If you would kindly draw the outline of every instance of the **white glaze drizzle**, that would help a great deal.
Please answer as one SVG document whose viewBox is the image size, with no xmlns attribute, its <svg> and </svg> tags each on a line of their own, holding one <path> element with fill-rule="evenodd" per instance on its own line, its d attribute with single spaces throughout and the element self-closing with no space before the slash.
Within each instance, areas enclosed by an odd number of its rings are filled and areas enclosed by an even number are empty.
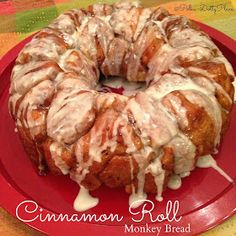
<svg viewBox="0 0 236 236">
<path fill-rule="evenodd" d="M 76 211 L 81 212 L 88 210 L 94 207 L 99 203 L 99 199 L 97 198 L 95 198 L 90 195 L 88 190 L 82 186 L 80 186 L 80 189 L 78 194 L 74 201 L 73 206 Z"/>
<path fill-rule="evenodd" d="M 201 69 L 202 68 L 192 67 L 188 67 L 188 70 L 192 72 L 198 73 L 202 75 L 207 78 L 208 78 L 208 81 L 211 82 L 212 86 L 214 86 L 216 90 L 219 90 L 220 92 L 221 93 L 228 99 L 231 104 L 232 102 L 232 100 L 230 96 L 229 95 L 221 85 L 214 81 L 213 77 L 215 76 L 212 74 L 211 74 L 205 70 Z M 195 77 L 196 79 L 198 78 L 196 77 Z M 215 93 L 215 90 L 214 91 Z"/>
<path fill-rule="evenodd" d="M 236 102 L 236 79 L 235 77 L 233 82 L 234 83 L 232 83 L 234 87 L 234 92 L 235 90 L 234 95 L 234 102 Z"/>
<path fill-rule="evenodd" d="M 162 25 L 162 21 L 157 21 L 153 20 L 151 21 L 157 25 L 159 29 L 161 34 L 162 34 L 163 37 L 166 42 L 168 41 L 166 37 L 165 30 L 164 30 Z"/>
<path fill-rule="evenodd" d="M 80 86 L 76 87 L 76 82 L 81 86 L 81 81 L 75 79 L 71 80 L 68 79 L 63 81 L 60 85 L 57 97 L 52 103 L 49 109 L 47 119 L 47 132 L 49 136 L 53 138 L 59 142 L 72 143 L 85 132 L 85 131 L 95 118 L 95 113 L 93 110 L 94 102 L 95 102 L 93 93 L 89 91 L 84 90 L 84 92 Z"/>
<path fill-rule="evenodd" d="M 148 8 L 144 8 L 146 9 L 143 9 L 139 17 L 139 20 L 137 25 L 136 30 L 133 37 L 134 41 L 138 40 L 137 39 L 144 27 L 147 22 L 147 21 L 151 15 L 152 14 L 152 10 Z"/>
<path fill-rule="evenodd" d="M 123 8 L 119 8 L 111 14 L 110 24 L 114 32 L 115 33 L 124 37 L 128 42 L 132 42 L 133 37 L 134 33 L 132 27 L 137 24 L 137 21 L 139 17 L 137 8 L 130 8 L 127 12 L 127 9 Z"/>
<path fill-rule="evenodd" d="M 40 115 L 36 117 L 34 117 L 34 112 L 32 111 L 37 110 L 38 106 L 43 104 L 46 99 L 52 95 L 54 91 L 54 87 L 52 81 L 48 80 L 45 80 L 40 83 L 36 86 L 31 89 L 26 95 L 21 102 L 16 115 L 17 119 L 17 124 L 20 126 L 24 125 L 24 126 L 28 128 L 33 139 L 38 134 L 43 131 L 42 130 L 42 126 L 44 125 L 45 121 L 45 111 L 40 111 Z M 20 119 L 21 116 L 23 116 L 23 119 Z"/>
<path fill-rule="evenodd" d="M 214 91 L 208 90 L 202 86 L 194 82 L 191 78 L 173 74 L 166 74 L 160 78 L 154 85 L 149 87 L 145 92 L 156 99 L 160 99 L 165 96 L 174 91 L 180 91 L 193 103 L 205 108 L 205 109 L 209 114 L 215 122 L 215 124 L 217 131 L 215 142 L 216 146 L 220 140 L 220 135 L 222 123 L 221 112 L 220 107 L 214 95 Z M 197 95 L 199 97 L 204 97 L 204 99 L 196 99 Z"/>
<path fill-rule="evenodd" d="M 121 72 L 122 65 L 124 57 L 128 50 L 128 46 L 129 44 L 124 39 L 120 38 L 114 38 L 109 45 L 109 49 L 108 50 L 107 55 L 101 66 L 101 69 L 103 73 L 107 75 L 107 70 L 105 69 L 108 69 L 109 73 L 109 75 L 114 76 L 119 76 Z"/>
<path fill-rule="evenodd" d="M 103 133 L 106 128 L 107 124 L 106 122 L 105 122 L 95 129 L 94 126 L 91 131 L 91 134 L 89 146 L 89 156 L 91 160 L 91 164 L 93 161 L 100 162 L 101 162 L 102 152 L 107 149 L 112 147 L 115 149 L 114 145 L 118 144 L 117 143 L 114 139 L 110 139 L 106 136 L 105 140 L 107 140 L 103 143 L 102 144 L 103 138 Z M 106 135 L 108 135 L 107 133 L 106 131 Z"/>
<path fill-rule="evenodd" d="M 50 149 L 51 156 L 54 161 L 56 166 L 60 169 L 63 174 L 65 175 L 69 173 L 69 167 L 66 163 L 61 157 L 63 149 L 61 145 L 58 143 L 55 142 L 51 144 L 49 149 Z"/>
<path fill-rule="evenodd" d="M 208 168 L 210 167 L 216 170 L 216 171 L 230 182 L 233 183 L 234 181 L 225 171 L 218 166 L 216 162 L 211 155 L 206 155 L 204 156 L 198 157 L 198 159 L 196 165 L 197 167 L 202 168 Z"/>
<path fill-rule="evenodd" d="M 145 177 L 145 166 L 147 166 L 147 159 L 149 156 L 150 152 L 152 152 L 152 150 L 151 148 L 147 146 L 148 147 L 144 147 L 144 149 L 139 152 L 133 154 L 135 160 L 138 164 L 139 168 L 139 171 L 137 175 L 138 184 L 136 192 L 134 188 L 133 187 L 131 195 L 129 197 L 129 205 L 133 208 L 140 206 L 147 197 L 147 195 L 144 191 Z"/>
<path fill-rule="evenodd" d="M 27 92 L 33 87 L 44 80 L 52 79 L 50 80 L 52 80 L 57 76 L 58 72 L 58 68 L 57 68 L 55 63 L 51 63 L 48 67 L 47 65 L 51 62 L 45 61 L 41 62 L 31 62 L 28 64 L 24 66 L 20 65 L 15 66 L 12 73 L 13 73 L 12 81 L 10 89 L 10 92 L 15 92 L 20 94 L 23 95 Z"/>
<path fill-rule="evenodd" d="M 225 67 L 228 74 L 234 77 L 235 77 L 235 74 L 232 66 L 229 62 L 224 56 L 221 51 L 218 51 L 219 56 L 213 59 L 213 61 L 223 63 Z"/>
<path fill-rule="evenodd" d="M 129 197 L 129 206 L 133 207 L 131 208 L 136 208 L 143 204 L 143 203 L 146 199 L 147 198 L 147 194 L 142 191 L 143 192 L 132 193 Z"/>
<path fill-rule="evenodd" d="M 156 185 L 157 191 L 156 200 L 160 202 L 163 200 L 162 194 L 163 190 L 163 186 L 165 175 L 165 170 L 162 169 L 161 159 L 161 155 L 160 155 L 155 158 L 155 160 L 151 163 L 150 163 L 146 169 L 146 173 L 151 173 L 154 178 L 155 183 Z"/>
<path fill-rule="evenodd" d="M 178 175 L 182 178 L 184 178 L 189 176 L 191 172 L 189 171 L 185 171 L 187 172 L 183 172 L 180 174 Z"/>
</svg>

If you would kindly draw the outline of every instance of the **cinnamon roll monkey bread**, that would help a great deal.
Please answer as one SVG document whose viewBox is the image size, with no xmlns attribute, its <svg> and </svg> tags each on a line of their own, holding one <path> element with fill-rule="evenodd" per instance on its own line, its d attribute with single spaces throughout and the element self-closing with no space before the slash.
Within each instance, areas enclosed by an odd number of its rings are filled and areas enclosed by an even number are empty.
<svg viewBox="0 0 236 236">
<path fill-rule="evenodd" d="M 233 103 L 234 89 L 232 85 L 234 74 L 232 67 L 206 33 L 202 32 L 195 23 L 183 16 L 170 15 L 164 8 L 143 8 L 137 2 L 125 2 L 112 4 L 94 4 L 86 10 L 74 9 L 62 14 L 47 27 L 38 32 L 19 54 L 12 72 L 9 105 L 10 111 L 25 149 L 29 156 L 39 167 L 41 171 L 49 171 L 56 175 L 68 175 L 81 186 L 81 193 L 97 189 L 102 185 L 114 188 L 123 186 L 130 195 L 130 204 L 139 199 L 146 199 L 146 193 L 155 193 L 158 201 L 162 201 L 162 194 L 170 179 L 187 176 L 195 167 L 199 157 L 212 154 L 216 151 L 222 137 L 228 126 Z M 122 77 L 129 84 L 145 84 L 144 88 L 130 93 L 106 92 L 99 87 L 101 75 L 112 84 L 115 77 Z"/>
</svg>

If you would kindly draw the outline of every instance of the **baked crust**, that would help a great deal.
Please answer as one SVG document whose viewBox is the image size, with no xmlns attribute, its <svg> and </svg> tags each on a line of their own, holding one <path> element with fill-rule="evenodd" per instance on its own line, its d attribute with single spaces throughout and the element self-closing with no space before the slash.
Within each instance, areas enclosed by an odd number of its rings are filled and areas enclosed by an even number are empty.
<svg viewBox="0 0 236 236">
<path fill-rule="evenodd" d="M 127 192 L 139 191 L 141 187 L 144 192 L 158 193 L 157 179 L 163 174 L 162 186 L 166 186 L 169 176 L 173 173 L 179 174 L 194 170 L 196 159 L 200 156 L 213 153 L 218 146 L 221 138 L 228 128 L 234 93 L 232 83 L 234 76 L 231 66 L 208 36 L 198 28 L 195 23 L 185 17 L 171 15 L 163 8 L 144 8 L 133 3 L 126 2 L 109 5 L 104 4 L 91 6 L 86 10 L 75 9 L 62 14 L 49 25 L 34 36 L 31 42 L 26 45 L 19 55 L 12 73 L 9 104 L 11 114 L 15 121 L 21 139 L 27 153 L 36 164 L 43 165 L 54 174 L 70 174 L 71 178 L 88 189 L 93 191 L 104 184 L 111 188 L 124 186 Z M 123 76 L 129 81 L 146 81 L 147 89 L 132 96 L 126 96 L 95 91 L 101 72 L 106 76 Z M 159 168 L 155 171 L 152 163 Z M 144 185 L 139 184 L 143 179 Z"/>
</svg>

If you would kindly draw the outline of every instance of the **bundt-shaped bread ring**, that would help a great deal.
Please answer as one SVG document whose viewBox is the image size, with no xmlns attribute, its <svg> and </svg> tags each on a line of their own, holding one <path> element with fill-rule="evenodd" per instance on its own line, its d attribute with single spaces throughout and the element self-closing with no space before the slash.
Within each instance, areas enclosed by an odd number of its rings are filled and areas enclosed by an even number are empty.
<svg viewBox="0 0 236 236">
<path fill-rule="evenodd" d="M 19 54 L 12 72 L 9 107 L 25 149 L 31 158 L 42 168 L 46 168 L 54 174 L 67 174 L 81 186 L 89 190 L 94 190 L 104 184 L 112 188 L 122 186 L 136 199 L 145 197 L 148 192 L 157 193 L 157 200 L 161 200 L 162 193 L 171 174 L 186 175 L 195 168 L 195 162 L 199 156 L 213 153 L 219 145 L 221 137 L 227 128 L 233 102 L 234 90 L 232 84 L 234 73 L 231 66 L 213 42 L 195 23 L 183 16 L 173 16 L 161 8 L 144 8 L 135 2 L 120 2 L 112 5 L 100 4 L 91 5 L 87 10 L 74 9 L 62 14 L 47 27 L 38 32 Z M 147 86 L 145 90 L 129 96 L 112 93 L 104 93 L 97 90 L 100 73 L 107 77 L 112 76 L 121 76 L 130 81 L 146 81 Z"/>
</svg>

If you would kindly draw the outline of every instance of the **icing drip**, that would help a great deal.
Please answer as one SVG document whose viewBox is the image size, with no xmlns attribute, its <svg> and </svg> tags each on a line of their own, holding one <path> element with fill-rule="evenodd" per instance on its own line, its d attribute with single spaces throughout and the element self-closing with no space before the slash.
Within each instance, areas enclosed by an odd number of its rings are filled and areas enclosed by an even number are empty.
<svg viewBox="0 0 236 236">
<path fill-rule="evenodd" d="M 149 164 L 150 165 L 146 168 L 146 172 L 149 173 L 151 173 L 154 178 L 157 190 L 156 200 L 160 202 L 161 201 L 163 200 L 162 194 L 163 190 L 164 179 L 165 177 L 165 172 L 162 168 L 161 160 L 161 156 L 157 156 L 153 162 Z"/>
<path fill-rule="evenodd" d="M 230 182 L 233 183 L 234 181 L 225 171 L 218 166 L 216 162 L 211 155 L 207 155 L 199 157 L 197 161 L 196 166 L 200 168 L 208 168 L 210 167 L 216 170 L 216 171 Z"/>
<path fill-rule="evenodd" d="M 184 178 L 190 175 L 190 171 L 186 171 L 188 172 L 183 172 L 180 174 L 178 175 L 182 178 Z"/>
<path fill-rule="evenodd" d="M 132 193 L 129 197 L 129 206 L 133 207 L 131 208 L 136 208 L 143 204 L 143 203 L 146 199 L 147 198 L 147 194 L 143 192 L 138 192 L 136 193 Z"/>
<path fill-rule="evenodd" d="M 173 174 L 170 178 L 167 185 L 168 187 L 169 188 L 173 190 L 179 189 L 181 187 L 182 183 L 181 177 L 179 175 Z"/>
<path fill-rule="evenodd" d="M 236 102 L 236 78 L 234 78 L 234 80 L 232 84 L 233 84 L 235 92 L 234 95 L 234 102 Z"/>
<path fill-rule="evenodd" d="M 130 178 L 132 182 L 134 178 L 134 168 L 133 163 L 132 156 L 129 157 L 130 171 Z M 135 191 L 134 186 L 135 185 L 131 184 L 132 192 L 133 194 Z M 133 198 L 132 200 L 131 198 L 131 205 L 134 201 Z"/>
<path fill-rule="evenodd" d="M 80 212 L 88 210 L 94 207 L 99 203 L 99 199 L 97 198 L 95 198 L 90 195 L 88 190 L 82 186 L 80 186 L 80 189 L 78 194 L 74 201 L 74 202 L 73 206 L 76 211 Z"/>
<path fill-rule="evenodd" d="M 39 154 L 38 163 L 38 167 L 39 175 L 44 175 L 45 173 L 45 165 L 43 163 L 43 157 L 41 153 L 39 151 L 37 147 L 38 156 Z"/>
<path fill-rule="evenodd" d="M 136 162 L 138 163 L 139 167 L 139 171 L 137 176 L 138 184 L 136 192 L 134 188 L 132 189 L 132 193 L 129 198 L 129 205 L 133 208 L 135 208 L 141 205 L 142 205 L 144 199 L 145 200 L 147 198 L 147 194 L 144 192 L 145 176 L 145 166 L 147 166 L 148 157 L 152 151 L 153 150 L 149 147 L 147 145 L 144 149 L 139 152 L 134 153 L 133 155 Z"/>
<path fill-rule="evenodd" d="M 54 161 L 56 166 L 60 169 L 63 174 L 65 175 L 69 173 L 69 169 L 70 169 L 68 165 L 66 163 L 61 157 L 62 153 L 62 148 L 60 144 L 55 142 L 50 145 L 50 150 L 51 156 Z"/>
<path fill-rule="evenodd" d="M 123 126 L 121 129 L 121 133 L 123 138 L 124 138 L 124 141 L 127 147 L 126 152 L 127 153 L 134 153 L 136 151 L 136 147 L 134 143 L 133 142 L 132 137 L 130 132 L 128 131 L 127 126 Z"/>
</svg>

